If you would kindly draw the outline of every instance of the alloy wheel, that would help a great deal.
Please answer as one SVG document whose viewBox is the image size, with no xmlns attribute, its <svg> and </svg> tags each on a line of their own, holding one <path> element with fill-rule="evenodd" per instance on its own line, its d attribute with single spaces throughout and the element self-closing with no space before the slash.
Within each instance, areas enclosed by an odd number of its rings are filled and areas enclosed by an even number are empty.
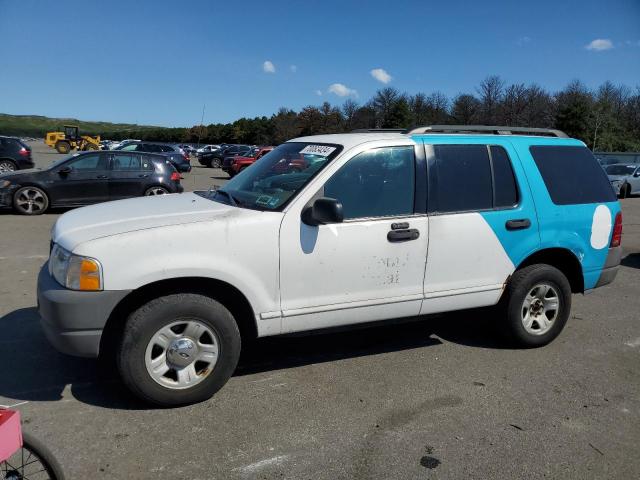
<svg viewBox="0 0 640 480">
<path fill-rule="evenodd" d="M 548 284 L 541 283 L 534 286 L 525 297 L 521 310 L 522 314 L 522 322 L 525 329 L 528 333 L 535 335 L 543 335 L 551 329 L 560 311 L 560 297 L 555 287 Z"/>
<path fill-rule="evenodd" d="M 147 346 L 145 356 L 145 364 L 148 373 L 154 381 L 163 386 L 172 389 L 185 389 L 190 388 L 202 382 L 213 370 L 217 362 L 220 352 L 218 337 L 210 327 L 195 319 L 186 319 L 171 323 L 157 331 L 152 337 Z"/>
<path fill-rule="evenodd" d="M 13 162 L 8 161 L 4 160 L 6 161 L 0 161 L 0 173 L 2 173 L 11 172 L 16 170 L 16 168 Z"/>
<path fill-rule="evenodd" d="M 45 209 L 47 201 L 43 193 L 39 190 L 35 188 L 27 188 L 22 189 L 16 196 L 15 201 L 17 207 L 26 214 L 32 214 L 41 212 Z"/>
</svg>

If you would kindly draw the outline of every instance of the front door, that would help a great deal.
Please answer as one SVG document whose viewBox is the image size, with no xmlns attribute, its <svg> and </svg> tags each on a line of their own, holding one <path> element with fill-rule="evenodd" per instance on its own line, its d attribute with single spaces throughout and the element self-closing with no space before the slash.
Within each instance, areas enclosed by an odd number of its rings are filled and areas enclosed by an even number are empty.
<svg viewBox="0 0 640 480">
<path fill-rule="evenodd" d="M 428 239 L 428 219 L 422 207 L 425 203 L 421 184 L 416 187 L 416 178 L 424 178 L 417 171 L 414 146 L 398 146 L 372 149 L 354 156 L 330 177 L 315 197 L 333 197 L 343 205 L 344 222 L 329 225 L 309 226 L 301 221 L 299 208 L 288 211 L 283 220 L 280 237 L 281 261 L 281 303 L 283 332 L 289 332 L 419 314 L 423 296 L 423 285 Z"/>
<path fill-rule="evenodd" d="M 56 205 L 82 205 L 102 202 L 108 200 L 108 189 L 107 185 L 108 173 L 105 156 L 101 153 L 82 154 L 62 164 L 55 170 L 58 176 L 51 188 L 51 194 Z"/>
</svg>

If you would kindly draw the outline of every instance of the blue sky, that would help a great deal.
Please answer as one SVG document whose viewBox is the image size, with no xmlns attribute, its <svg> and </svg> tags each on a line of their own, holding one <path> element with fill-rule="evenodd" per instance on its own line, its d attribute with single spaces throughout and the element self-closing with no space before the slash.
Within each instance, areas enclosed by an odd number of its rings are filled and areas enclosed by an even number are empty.
<svg viewBox="0 0 640 480">
<path fill-rule="evenodd" d="M 339 104 L 349 97 L 364 103 L 377 89 L 388 85 L 410 93 L 440 90 L 449 96 L 473 90 L 486 75 L 498 74 L 508 82 L 534 82 L 555 91 L 577 77 L 592 88 L 607 80 L 633 87 L 640 86 L 640 0 L 538 0 L 533 3 L 507 0 L 460 1 L 347 0 L 259 1 L 172 0 L 104 1 L 79 0 L 0 0 L 0 112 L 171 126 L 190 126 L 200 121 L 202 105 L 206 103 L 205 124 L 232 121 L 243 116 L 272 115 L 281 105 L 296 109 L 327 100 Z M 375 78 L 370 71 L 383 69 Z"/>
</svg>

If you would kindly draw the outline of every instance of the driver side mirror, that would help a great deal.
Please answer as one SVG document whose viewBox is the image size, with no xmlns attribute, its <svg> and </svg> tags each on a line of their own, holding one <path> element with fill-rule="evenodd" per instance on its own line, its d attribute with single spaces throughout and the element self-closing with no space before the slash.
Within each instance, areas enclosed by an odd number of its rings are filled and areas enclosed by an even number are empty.
<svg viewBox="0 0 640 480">
<path fill-rule="evenodd" d="M 304 223 L 311 226 L 316 226 L 325 224 L 342 223 L 344 219 L 342 204 L 337 200 L 332 198 L 322 197 L 315 200 L 312 205 L 305 208 L 302 213 L 301 218 Z"/>
<path fill-rule="evenodd" d="M 59 174 L 64 175 L 71 173 L 72 169 L 71 167 L 67 166 L 65 167 L 64 167 L 59 170 L 58 171 Z"/>
</svg>

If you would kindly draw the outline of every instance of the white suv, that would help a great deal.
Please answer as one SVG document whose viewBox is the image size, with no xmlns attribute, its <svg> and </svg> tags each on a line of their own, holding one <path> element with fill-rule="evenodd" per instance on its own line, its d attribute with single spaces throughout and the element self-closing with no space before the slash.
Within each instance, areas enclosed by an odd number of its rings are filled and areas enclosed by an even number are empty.
<svg viewBox="0 0 640 480">
<path fill-rule="evenodd" d="M 282 144 L 216 191 L 123 200 L 79 209 L 62 215 L 52 230 L 52 252 L 38 279 L 38 299 L 43 328 L 50 341 L 64 353 L 92 357 L 114 352 L 123 381 L 138 396 L 162 406 L 206 400 L 225 384 L 236 368 L 242 339 L 498 304 L 504 332 L 521 346 L 545 345 L 559 334 L 568 318 L 572 292 L 583 292 L 613 281 L 620 261 L 621 210 L 605 174 L 584 144 L 554 131 L 519 131 L 506 127 L 429 128 L 404 134 L 388 132 L 343 134 L 301 138 Z M 579 166 L 582 176 L 571 175 Z"/>
</svg>

